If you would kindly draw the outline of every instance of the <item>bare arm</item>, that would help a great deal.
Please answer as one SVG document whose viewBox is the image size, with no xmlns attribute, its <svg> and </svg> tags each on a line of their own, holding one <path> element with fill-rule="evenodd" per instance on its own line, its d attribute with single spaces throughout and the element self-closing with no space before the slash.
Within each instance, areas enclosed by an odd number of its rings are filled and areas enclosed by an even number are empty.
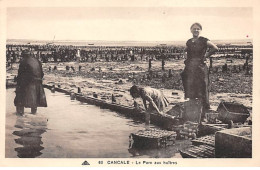
<svg viewBox="0 0 260 170">
<path fill-rule="evenodd" d="M 158 108 L 156 104 L 155 104 L 153 100 L 150 96 L 146 96 L 146 98 L 151 105 L 152 103 L 152 105 L 156 110 L 159 114 L 163 114 Z"/>
<path fill-rule="evenodd" d="M 210 51 L 206 53 L 204 59 L 208 58 L 209 57 L 215 53 L 217 50 L 218 52 L 218 47 L 213 43 L 211 41 L 207 41 L 207 45 L 210 49 Z"/>
</svg>

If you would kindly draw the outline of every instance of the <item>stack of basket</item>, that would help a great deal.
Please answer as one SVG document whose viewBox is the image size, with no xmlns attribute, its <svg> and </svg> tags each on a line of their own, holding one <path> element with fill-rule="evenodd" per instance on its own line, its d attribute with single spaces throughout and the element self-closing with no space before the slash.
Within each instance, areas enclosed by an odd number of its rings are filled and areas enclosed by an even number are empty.
<svg viewBox="0 0 260 170">
<path fill-rule="evenodd" d="M 168 146 L 174 144 L 176 139 L 176 132 L 172 131 L 161 130 L 155 129 L 149 129 L 145 130 L 141 130 L 135 133 L 131 133 L 129 137 L 130 146 L 128 147 L 133 148 L 159 148 Z"/>
</svg>

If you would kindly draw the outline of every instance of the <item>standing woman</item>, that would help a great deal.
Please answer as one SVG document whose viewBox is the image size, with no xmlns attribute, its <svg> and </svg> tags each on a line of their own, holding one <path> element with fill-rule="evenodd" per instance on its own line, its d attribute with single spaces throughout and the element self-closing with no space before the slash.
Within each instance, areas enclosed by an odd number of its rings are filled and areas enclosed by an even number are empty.
<svg viewBox="0 0 260 170">
<path fill-rule="evenodd" d="M 31 114 L 35 114 L 37 110 L 37 107 L 47 107 L 46 97 L 44 91 L 42 84 L 42 79 L 44 75 L 43 71 L 42 70 L 42 66 L 39 60 L 33 57 L 29 50 L 24 50 L 22 54 L 23 58 L 20 62 L 17 79 L 16 96 L 14 100 L 14 102 L 18 114 L 23 115 L 24 113 L 24 107 L 29 108 L 31 108 Z"/>
<path fill-rule="evenodd" d="M 184 55 L 186 59 L 184 62 L 185 64 L 185 68 L 181 75 L 183 83 L 184 88 L 185 98 L 193 99 L 197 98 L 201 100 L 203 107 L 202 118 L 206 117 L 204 112 L 210 109 L 209 98 L 209 73 L 207 65 L 205 64 L 205 60 L 217 51 L 219 48 L 208 39 L 204 37 L 200 36 L 201 30 L 202 32 L 202 27 L 200 23 L 195 23 L 191 25 L 190 30 L 194 38 L 189 39 L 186 43 L 186 47 L 184 51 Z M 206 51 L 210 48 L 209 52 Z"/>
</svg>

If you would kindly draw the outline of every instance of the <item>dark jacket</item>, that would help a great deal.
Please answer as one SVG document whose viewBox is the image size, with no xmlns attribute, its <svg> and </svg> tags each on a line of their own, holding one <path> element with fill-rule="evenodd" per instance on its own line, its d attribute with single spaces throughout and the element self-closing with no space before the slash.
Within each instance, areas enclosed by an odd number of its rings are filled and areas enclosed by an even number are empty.
<svg viewBox="0 0 260 170">
<path fill-rule="evenodd" d="M 42 70 L 42 66 L 40 62 L 40 61 L 33 57 L 29 54 L 28 56 L 24 57 L 24 59 L 20 62 L 17 79 L 16 96 L 14 100 L 15 107 L 16 106 L 22 106 L 31 108 L 34 107 L 47 107 L 47 105 L 45 93 L 42 84 L 42 79 L 44 75 Z"/>
</svg>

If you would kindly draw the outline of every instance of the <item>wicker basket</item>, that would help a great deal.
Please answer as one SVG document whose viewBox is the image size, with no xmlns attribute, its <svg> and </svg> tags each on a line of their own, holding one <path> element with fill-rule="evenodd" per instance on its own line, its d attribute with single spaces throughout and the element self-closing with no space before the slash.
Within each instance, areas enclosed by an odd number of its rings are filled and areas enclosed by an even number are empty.
<svg viewBox="0 0 260 170">
<path fill-rule="evenodd" d="M 167 147 L 165 146 L 173 145 L 175 142 L 177 134 L 173 131 L 171 131 L 152 129 L 148 129 L 150 130 L 141 130 L 136 133 L 131 133 L 129 137 L 129 147 L 132 148 L 139 148 L 143 149 L 158 148 Z"/>
<path fill-rule="evenodd" d="M 244 123 L 246 120 L 250 115 L 249 111 L 247 109 L 244 105 L 236 103 L 226 102 L 221 102 L 219 105 L 217 110 L 219 113 L 218 119 L 225 123 L 229 123 L 232 119 L 233 123 L 237 123 L 239 122 Z"/>
</svg>

